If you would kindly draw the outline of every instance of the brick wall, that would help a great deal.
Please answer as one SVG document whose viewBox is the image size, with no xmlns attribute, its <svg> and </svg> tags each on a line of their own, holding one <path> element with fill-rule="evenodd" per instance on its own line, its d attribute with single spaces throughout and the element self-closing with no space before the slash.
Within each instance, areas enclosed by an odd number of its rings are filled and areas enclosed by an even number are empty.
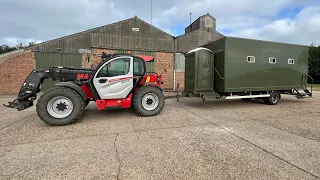
<svg viewBox="0 0 320 180">
<path fill-rule="evenodd" d="M 90 68 L 89 62 L 88 61 L 89 55 L 87 54 L 83 54 L 82 57 L 82 68 Z"/>
<path fill-rule="evenodd" d="M 179 83 L 179 90 L 183 90 L 184 88 L 184 72 L 176 72 L 176 84 Z"/>
<path fill-rule="evenodd" d="M 173 79 L 174 81 L 173 61 L 174 63 L 174 53 L 170 53 L 156 52 L 155 55 L 155 70 L 157 73 L 161 73 L 163 78 L 164 83 L 163 88 L 165 89 L 172 90 L 174 86 Z M 167 71 L 168 72 L 163 72 L 164 70 L 165 68 Z"/>
<path fill-rule="evenodd" d="M 6 60 L 2 63 L 0 65 L 0 94 L 17 94 L 19 91 L 22 84 L 25 80 L 29 74 L 34 68 L 35 65 L 34 60 L 34 53 L 30 51 L 27 52 L 13 57 L 12 57 Z"/>
</svg>

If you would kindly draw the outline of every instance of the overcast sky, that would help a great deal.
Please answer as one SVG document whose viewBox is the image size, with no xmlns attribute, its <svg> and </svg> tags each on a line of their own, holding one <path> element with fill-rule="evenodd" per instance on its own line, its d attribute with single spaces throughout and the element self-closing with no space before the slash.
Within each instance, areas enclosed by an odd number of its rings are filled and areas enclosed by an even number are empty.
<svg viewBox="0 0 320 180">
<path fill-rule="evenodd" d="M 217 19 L 217 29 L 221 34 L 235 36 L 302 44 L 308 45 L 312 43 L 320 44 L 320 0 L 222 0 L 153 0 L 153 8 L 152 19 L 153 25 L 173 35 L 180 35 L 184 33 L 184 29 L 189 23 L 189 13 L 192 12 L 192 21 L 204 14 L 209 13 Z M 48 40 L 104 25 L 136 16 L 149 23 L 151 18 L 150 14 L 151 0 L 38 0 L 0 0 L 0 44 L 4 44 L 15 45 L 20 43 L 26 44 L 31 41 L 39 42 Z"/>
</svg>

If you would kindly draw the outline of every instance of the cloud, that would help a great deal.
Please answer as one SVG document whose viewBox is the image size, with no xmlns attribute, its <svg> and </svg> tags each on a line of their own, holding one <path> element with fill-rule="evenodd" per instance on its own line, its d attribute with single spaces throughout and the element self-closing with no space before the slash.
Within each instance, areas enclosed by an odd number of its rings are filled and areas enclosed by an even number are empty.
<svg viewBox="0 0 320 180">
<path fill-rule="evenodd" d="M 223 34 L 248 37 L 253 38 L 283 41 L 288 42 L 308 44 L 312 42 L 320 42 L 317 32 L 320 32 L 319 22 L 320 3 L 316 0 L 283 0 L 271 1 L 249 0 L 204 0 L 200 1 L 188 0 L 163 0 L 159 1 L 153 0 L 152 19 L 152 24 L 161 29 L 173 35 L 179 35 L 183 33 L 184 27 L 188 26 L 189 22 L 189 13 L 192 12 L 192 21 L 200 16 L 209 13 L 217 19 L 217 30 Z M 30 41 L 40 42 L 60 37 L 115 22 L 132 17 L 136 15 L 140 18 L 149 23 L 151 22 L 151 0 L 117 0 L 61 0 L 49 1 L 35 0 L 1 0 L 0 13 L 0 44 L 7 44 L 14 45 L 20 42 L 26 44 Z"/>
<path fill-rule="evenodd" d="M 320 6 L 314 6 L 312 7 L 305 8 L 292 19 L 288 18 L 285 18 L 273 21 L 262 26 L 257 28 L 248 28 L 230 33 L 229 35 L 251 38 L 255 38 L 267 40 L 282 41 L 300 44 L 309 45 L 313 42 L 320 46 L 320 39 L 319 35 L 320 29 Z"/>
</svg>

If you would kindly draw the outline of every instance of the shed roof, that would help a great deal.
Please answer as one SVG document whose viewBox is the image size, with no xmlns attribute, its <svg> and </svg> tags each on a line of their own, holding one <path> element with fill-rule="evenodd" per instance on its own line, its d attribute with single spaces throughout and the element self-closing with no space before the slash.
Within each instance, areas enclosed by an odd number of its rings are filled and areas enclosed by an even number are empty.
<svg viewBox="0 0 320 180">
<path fill-rule="evenodd" d="M 120 21 L 105 25 L 90 29 L 76 33 L 69 35 L 68 35 L 58 38 L 46 41 L 36 44 L 33 46 L 26 48 L 27 49 L 33 49 L 36 47 L 40 46 L 57 41 L 66 39 L 81 35 L 94 32 L 105 28 L 108 27 L 116 25 L 127 22 L 133 20 L 137 20 L 144 24 L 145 24 L 156 30 L 161 33 L 168 36 L 173 37 L 172 35 L 150 24 L 144 21 L 136 16 L 134 16 L 134 17 Z"/>
</svg>

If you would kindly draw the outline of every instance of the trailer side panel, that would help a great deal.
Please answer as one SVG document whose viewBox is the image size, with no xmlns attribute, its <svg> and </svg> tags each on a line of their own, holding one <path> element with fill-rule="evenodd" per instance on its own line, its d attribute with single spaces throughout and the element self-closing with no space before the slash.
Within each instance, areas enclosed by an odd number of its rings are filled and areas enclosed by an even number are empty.
<svg viewBox="0 0 320 180">
<path fill-rule="evenodd" d="M 306 75 L 308 72 L 308 46 L 305 46 L 290 44 L 241 38 L 231 37 L 226 37 L 221 40 L 216 41 L 203 46 L 213 51 L 219 51 L 224 44 L 224 53 L 220 52 L 215 54 L 215 65 L 216 69 L 224 79 L 220 78 L 215 72 L 215 91 L 220 92 L 237 92 L 256 91 L 279 90 L 283 90 L 298 89 L 302 87 L 302 83 L 305 79 Z M 248 63 L 248 56 L 250 60 L 254 61 Z"/>
</svg>

